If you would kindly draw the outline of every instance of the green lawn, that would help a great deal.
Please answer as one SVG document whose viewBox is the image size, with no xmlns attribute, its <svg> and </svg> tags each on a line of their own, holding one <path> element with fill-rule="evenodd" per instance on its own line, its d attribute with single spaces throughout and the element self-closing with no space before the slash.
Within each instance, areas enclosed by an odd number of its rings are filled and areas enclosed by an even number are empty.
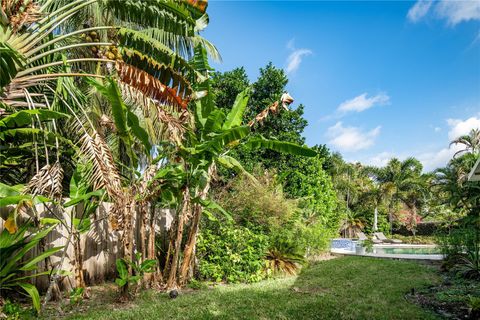
<svg viewBox="0 0 480 320">
<path fill-rule="evenodd" d="M 355 257 L 345 257 L 316 263 L 304 270 L 299 276 L 265 281 L 254 284 L 229 285 L 182 294 L 175 300 L 169 299 L 166 294 L 152 291 L 145 292 L 128 307 L 117 304 L 98 304 L 97 297 L 93 296 L 90 301 L 86 301 L 77 314 L 70 315 L 69 319 L 134 319 L 138 320 L 157 319 L 435 319 L 434 315 L 407 301 L 403 296 L 413 288 L 420 288 L 438 282 L 437 272 L 431 267 L 411 262 Z M 105 293 L 101 299 L 108 299 Z"/>
</svg>

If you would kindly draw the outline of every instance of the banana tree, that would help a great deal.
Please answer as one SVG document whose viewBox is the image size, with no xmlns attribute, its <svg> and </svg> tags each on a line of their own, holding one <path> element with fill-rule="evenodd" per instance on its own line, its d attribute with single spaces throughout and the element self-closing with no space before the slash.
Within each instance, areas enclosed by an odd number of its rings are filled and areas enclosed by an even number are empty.
<svg viewBox="0 0 480 320">
<path fill-rule="evenodd" d="M 174 243 L 171 255 L 167 256 L 168 276 L 166 283 L 167 288 L 172 288 L 186 283 L 189 279 L 189 271 L 191 270 L 199 226 L 204 206 L 213 204 L 208 198 L 211 180 L 218 164 L 242 173 L 246 172 L 239 162 L 228 154 L 231 150 L 241 144 L 253 149 L 260 148 L 267 148 L 277 151 L 306 156 L 315 156 L 316 152 L 308 148 L 291 143 L 268 139 L 251 135 L 253 125 L 266 117 L 270 113 L 274 114 L 280 112 L 280 105 L 286 106 L 293 101 L 290 96 L 283 96 L 246 125 L 241 125 L 244 121 L 243 117 L 250 95 L 251 89 L 246 89 L 238 95 L 230 112 L 226 114 L 214 104 L 214 98 L 211 93 L 208 79 L 197 86 L 197 91 L 205 91 L 206 95 L 194 104 L 195 118 L 195 129 L 187 134 L 185 142 L 178 150 L 178 154 L 181 159 L 188 177 L 188 198 L 183 199 L 184 203 L 188 201 L 191 205 L 184 204 L 183 208 L 191 207 L 191 213 L 181 209 L 176 218 L 176 228 L 171 229 L 171 243 Z M 195 62 L 197 70 L 205 72 L 210 69 L 203 49 L 199 48 L 196 51 Z M 188 234 L 183 253 L 183 259 L 180 264 L 180 250 L 184 226 L 187 222 L 187 217 L 191 217 L 187 232 Z"/>
</svg>

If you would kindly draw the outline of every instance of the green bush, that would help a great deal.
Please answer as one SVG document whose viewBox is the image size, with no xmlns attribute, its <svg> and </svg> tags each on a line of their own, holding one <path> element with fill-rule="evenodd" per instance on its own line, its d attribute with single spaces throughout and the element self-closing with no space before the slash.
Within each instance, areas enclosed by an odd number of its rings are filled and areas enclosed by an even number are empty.
<svg viewBox="0 0 480 320">
<path fill-rule="evenodd" d="M 464 224 L 464 225 L 451 229 L 449 233 L 441 234 L 437 237 L 437 242 L 439 243 L 442 253 L 445 255 L 444 264 L 445 268 L 451 269 L 463 277 L 470 278 L 480 279 L 480 230 L 478 229 L 476 224 Z"/>
<path fill-rule="evenodd" d="M 265 277 L 263 270 L 265 265 L 264 259 L 268 248 L 268 240 L 265 235 L 256 233 L 246 227 L 236 226 L 229 224 L 217 225 L 217 228 L 210 228 L 202 230 L 199 236 L 197 247 L 197 255 L 200 261 L 199 268 L 199 272 L 202 279 L 211 280 L 219 282 L 222 281 L 234 283 L 239 282 L 257 282 Z"/>
<path fill-rule="evenodd" d="M 24 292 L 31 298 L 33 306 L 38 313 L 40 310 L 40 297 L 37 289 L 29 280 L 42 275 L 50 274 L 50 271 L 37 272 L 37 264 L 63 248 L 64 247 L 55 247 L 48 249 L 33 257 L 28 258 L 27 254 L 40 243 L 40 241 L 48 235 L 56 225 L 49 227 L 31 228 L 35 231 L 27 235 L 27 231 L 32 224 L 27 223 L 11 234 L 6 228 L 0 234 L 0 294 L 3 296 L 10 292 Z M 25 274 L 30 271 L 30 275 Z"/>
<path fill-rule="evenodd" d="M 225 209 L 232 214 L 233 219 L 240 225 L 249 227 L 251 225 L 266 232 L 276 228 L 282 227 L 291 220 L 298 212 L 297 201 L 286 198 L 283 192 L 282 186 L 277 183 L 277 177 L 271 172 L 265 172 L 254 175 L 258 181 L 254 182 L 243 175 L 235 178 L 225 187 L 218 191 L 216 195 L 216 201 Z"/>
</svg>

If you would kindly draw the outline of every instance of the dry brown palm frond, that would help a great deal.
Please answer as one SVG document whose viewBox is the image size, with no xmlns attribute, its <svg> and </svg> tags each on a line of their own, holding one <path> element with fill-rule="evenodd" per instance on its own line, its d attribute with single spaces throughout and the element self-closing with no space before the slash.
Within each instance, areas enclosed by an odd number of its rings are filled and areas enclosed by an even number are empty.
<svg viewBox="0 0 480 320">
<path fill-rule="evenodd" d="M 177 108 L 170 105 L 160 104 L 157 102 L 144 95 L 144 93 L 133 86 L 124 83 L 120 83 L 121 91 L 126 103 L 139 108 L 147 121 L 150 119 L 151 128 L 149 128 L 151 132 L 153 142 L 158 143 L 162 141 L 171 141 L 176 143 L 180 143 L 185 132 L 185 125 L 190 119 L 190 113 L 186 109 L 179 112 L 176 110 Z"/>
<path fill-rule="evenodd" d="M 84 133 L 80 139 L 81 145 L 80 153 L 83 157 L 83 161 L 90 164 L 87 168 L 86 176 L 89 182 L 92 183 L 94 189 L 105 189 L 113 204 L 110 210 L 109 220 L 113 230 L 122 229 L 124 224 L 124 206 L 125 195 L 122 189 L 121 180 L 110 149 L 105 141 L 99 133 L 95 131 L 93 134 Z"/>
<path fill-rule="evenodd" d="M 157 170 L 157 165 L 155 164 L 151 164 L 153 165 L 149 165 L 144 172 L 138 188 L 138 191 L 141 193 L 146 191 L 149 183 L 153 178 L 154 177 Z"/>
<path fill-rule="evenodd" d="M 104 188 L 112 199 L 119 197 L 121 192 L 121 182 L 119 174 L 109 147 L 99 133 L 95 131 L 91 135 L 85 132 L 80 139 L 81 146 L 80 151 L 84 161 L 91 164 L 91 167 L 88 171 L 87 175 L 88 179 L 92 184 L 94 189 L 100 189 Z"/>
<path fill-rule="evenodd" d="M 25 187 L 23 193 L 27 193 L 37 195 L 41 195 L 45 196 L 49 198 L 57 198 L 62 196 L 62 191 L 63 169 L 58 161 L 51 165 L 48 164 L 41 168 L 32 178 L 29 182 Z"/>
<path fill-rule="evenodd" d="M 120 62 L 116 62 L 116 68 L 121 81 L 133 87 L 141 92 L 146 96 L 162 104 L 167 104 L 176 106 L 179 110 L 186 109 L 190 98 L 182 92 L 179 93 L 177 89 L 168 87 L 159 80 L 146 72 L 133 66 Z"/>
</svg>

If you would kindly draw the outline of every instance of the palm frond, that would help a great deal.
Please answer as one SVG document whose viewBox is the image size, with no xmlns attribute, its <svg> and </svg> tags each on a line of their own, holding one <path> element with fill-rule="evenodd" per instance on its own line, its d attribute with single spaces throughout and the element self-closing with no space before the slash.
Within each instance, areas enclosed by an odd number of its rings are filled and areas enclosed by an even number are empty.
<svg viewBox="0 0 480 320">
<path fill-rule="evenodd" d="M 179 110 L 186 109 L 189 101 L 189 99 L 185 91 L 183 93 L 174 88 L 173 89 L 164 84 L 153 75 L 146 71 L 136 67 L 128 62 L 132 62 L 133 58 L 130 60 L 126 59 L 126 62 L 117 62 L 116 67 L 120 80 L 125 83 L 135 88 L 140 91 L 146 96 L 160 103 L 174 106 Z M 148 66 L 148 61 L 146 59 L 144 67 Z M 177 80 L 180 81 L 182 77 L 178 76 Z M 183 90 L 188 90 L 185 86 Z"/>
<path fill-rule="evenodd" d="M 38 171 L 32 178 L 25 187 L 23 193 L 26 194 L 41 195 L 45 196 L 49 198 L 57 198 L 62 196 L 62 191 L 63 169 L 59 162 L 57 160 L 53 165 L 47 164 Z"/>
</svg>

